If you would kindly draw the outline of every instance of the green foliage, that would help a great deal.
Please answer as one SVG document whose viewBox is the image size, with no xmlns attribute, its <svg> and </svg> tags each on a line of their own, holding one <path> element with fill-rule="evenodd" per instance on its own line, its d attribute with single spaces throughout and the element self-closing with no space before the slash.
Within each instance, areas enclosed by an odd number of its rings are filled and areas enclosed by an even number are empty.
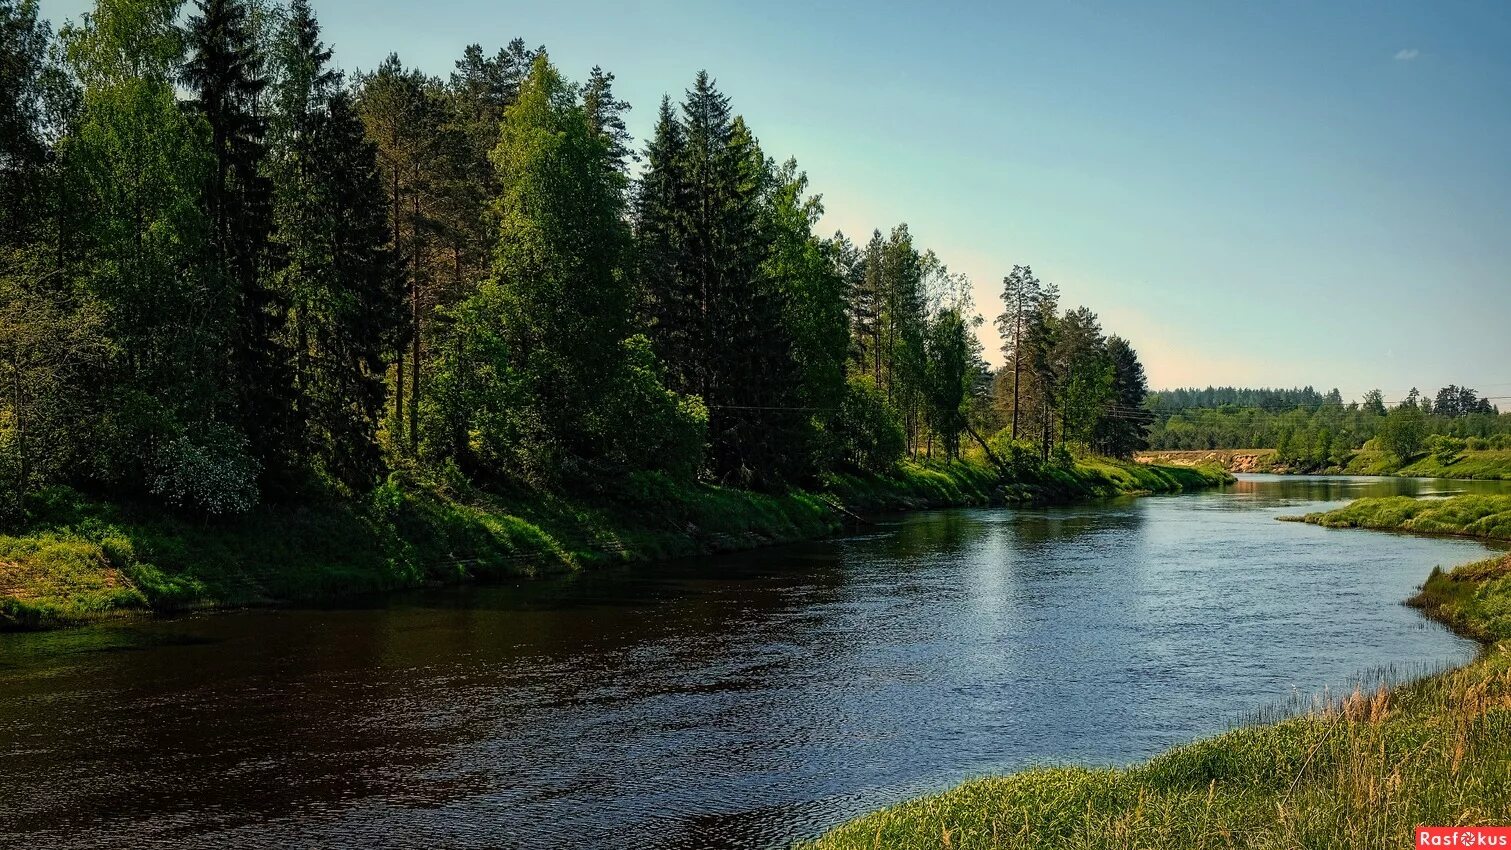
<svg viewBox="0 0 1511 850">
<path fill-rule="evenodd" d="M 906 449 L 906 438 L 901 423 L 881 392 L 868 376 L 849 378 L 835 414 L 828 421 L 825 429 L 840 467 L 866 472 L 883 474 L 894 468 Z"/>
<path fill-rule="evenodd" d="M 0 471 L 12 520 L 39 486 L 68 482 L 131 504 L 143 499 L 204 521 L 340 494 L 357 499 L 394 469 L 482 499 L 523 492 L 604 496 L 633 481 L 691 485 L 701 477 L 778 494 L 836 471 L 891 474 L 904 457 L 957 460 L 999 428 L 979 350 L 970 282 L 916 243 L 906 223 L 876 234 L 865 249 L 814 233 L 824 208 L 793 159 L 777 165 L 707 73 L 699 74 L 678 109 L 664 100 L 636 191 L 629 182 L 630 141 L 612 74 L 596 66 L 580 88 L 518 39 L 491 55 L 469 45 L 445 82 L 390 56 L 348 89 L 307 0 L 272 6 L 246 0 L 106 0 L 61 39 L 78 96 L 46 58 L 48 35 L 29 0 L 2 5 L 7 78 L 0 88 L 0 129 L 19 168 L 5 184 L 9 231 L 0 258 L 0 354 L 12 389 L 0 404 Z M 1122 453 L 1139 435 L 1108 418 L 1144 389 L 1136 356 L 1107 347 L 1090 311 L 1059 313 L 1055 287 L 1034 287 L 1019 340 L 1041 459 L 1058 464 L 1021 497 L 1078 493 L 1079 474 L 1053 442 Z M 15 209 L 47 212 L 17 223 Z"/>
<path fill-rule="evenodd" d="M 517 101 L 507 109 L 493 160 L 503 184 L 494 212 L 500 226 L 493 264 L 498 316 L 508 356 L 521 387 L 520 438 L 533 448 L 525 457 L 525 475 L 536 481 L 551 481 L 563 464 L 596 458 L 607 426 L 601 408 L 619 373 L 620 342 L 629 335 L 629 291 L 621 271 L 629 242 L 623 223 L 622 175 L 612 163 L 607 139 L 592 132 L 574 87 L 564 81 L 544 55 L 539 55 Z"/>
<path fill-rule="evenodd" d="M 513 456 L 520 441 L 514 419 L 523 391 L 515 376 L 501 327 L 498 288 L 489 282 L 459 304 L 440 313 L 442 329 L 429 391 L 424 398 L 422 428 L 424 457 L 432 462 L 450 459 L 466 470 L 510 470 L 516 467 Z"/>
<path fill-rule="evenodd" d="M 244 513 L 257 504 L 257 461 L 249 455 L 247 441 L 239 432 L 225 425 L 211 425 L 202 433 L 177 435 L 158 445 L 154 466 L 156 470 L 148 490 L 169 505 L 209 516 Z"/>
<path fill-rule="evenodd" d="M 1010 427 L 1004 429 L 993 436 L 989 442 L 992 452 L 999 460 L 1005 476 L 1012 480 L 1023 481 L 1031 481 L 1039 477 L 1043 464 L 1038 448 L 1033 442 L 1012 438 Z"/>
<path fill-rule="evenodd" d="M 1429 437 L 1426 444 L 1427 450 L 1438 462 L 1446 466 L 1454 463 L 1468 446 L 1465 440 L 1458 438 L 1439 434 Z"/>
<path fill-rule="evenodd" d="M 680 481 L 692 480 L 703 463 L 708 439 L 708 412 L 699 397 L 678 395 L 664 386 L 660 366 L 646 337 L 637 334 L 621 344 L 621 372 L 612 391 L 608 421 L 614 423 L 612 433 L 605 436 L 605 443 L 613 447 L 613 461 L 624 467 L 637 470 L 659 470 Z"/>
<path fill-rule="evenodd" d="M 86 461 L 86 476 L 130 489 L 152 479 L 179 475 L 175 467 L 153 467 L 181 454 L 158 449 L 184 433 L 211 433 L 234 425 L 227 414 L 235 409 L 232 376 L 228 373 L 237 293 L 211 260 L 209 225 L 199 195 L 214 170 L 206 123 L 178 107 L 171 78 L 183 41 L 173 22 L 178 3 L 155 0 L 104 0 L 82 26 L 63 33 L 70 64 L 86 87 L 76 130 L 59 143 L 74 220 L 70 225 L 75 253 L 69 271 L 77 270 L 77 291 L 100 309 L 102 335 L 108 340 L 112 360 L 90 389 L 101 420 L 95 454 Z"/>
<path fill-rule="evenodd" d="M 1511 433 L 1511 414 L 1499 414 L 1487 404 L 1459 407 L 1445 403 L 1443 413 L 1412 402 L 1387 409 L 1378 390 L 1367 393 L 1362 403 L 1344 405 L 1337 389 L 1322 395 L 1309 387 L 1295 390 L 1254 390 L 1230 388 L 1154 392 L 1149 398 L 1150 444 L 1156 450 L 1250 449 L 1277 448 L 1283 462 L 1294 471 L 1346 466 L 1351 472 L 1362 465 L 1405 464 L 1426 450 L 1426 438 L 1434 434 L 1481 441 L 1480 449 L 1492 448 L 1493 441 Z M 1474 394 L 1472 390 L 1454 389 L 1454 399 Z M 1380 462 L 1371 455 L 1377 450 L 1392 457 Z M 1355 463 L 1352 455 L 1361 449 L 1368 456 Z M 1386 442 L 1403 439 L 1405 444 L 1387 449 Z M 1331 445 L 1323 452 L 1324 441 Z"/>
<path fill-rule="evenodd" d="M 1381 425 L 1377 440 L 1381 448 L 1403 461 L 1412 458 L 1422 451 L 1427 434 L 1426 415 L 1414 404 L 1401 404 L 1391 410 Z"/>
</svg>

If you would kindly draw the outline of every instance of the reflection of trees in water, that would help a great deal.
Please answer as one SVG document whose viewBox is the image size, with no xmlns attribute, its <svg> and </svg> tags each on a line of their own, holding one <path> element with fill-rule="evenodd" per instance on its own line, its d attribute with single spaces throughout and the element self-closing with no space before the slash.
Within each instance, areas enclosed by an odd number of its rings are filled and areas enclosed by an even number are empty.
<svg viewBox="0 0 1511 850">
<path fill-rule="evenodd" d="M 982 520 L 987 511 L 959 510 L 919 513 L 900 518 L 895 524 L 884 525 L 883 529 L 892 533 L 880 539 L 885 556 L 907 561 L 924 557 L 939 558 L 952 556 L 977 540 L 988 527 Z"/>
<path fill-rule="evenodd" d="M 1507 482 L 1448 479 L 1426 479 L 1391 477 L 1260 476 L 1256 477 L 1242 477 L 1226 491 L 1247 499 L 1272 504 L 1308 501 L 1344 502 L 1367 497 L 1448 495 L 1462 493 L 1511 493 L 1511 486 Z M 1231 504 L 1232 509 L 1243 510 L 1243 504 Z"/>
</svg>

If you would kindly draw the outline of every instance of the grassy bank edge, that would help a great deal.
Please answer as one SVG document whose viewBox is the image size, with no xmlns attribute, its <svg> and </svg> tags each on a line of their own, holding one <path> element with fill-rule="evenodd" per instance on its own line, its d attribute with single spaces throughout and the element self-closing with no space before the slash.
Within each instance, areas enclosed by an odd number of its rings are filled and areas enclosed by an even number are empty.
<svg viewBox="0 0 1511 850">
<path fill-rule="evenodd" d="M 926 796 L 856 818 L 799 847 L 803 850 L 1042 847 L 1047 848 L 1204 847 L 1393 847 L 1409 845 L 1415 825 L 1502 825 L 1511 821 L 1511 555 L 1497 556 L 1444 571 L 1436 566 L 1408 604 L 1462 636 L 1478 641 L 1483 649 L 1471 663 L 1399 686 L 1360 691 L 1278 722 L 1243 726 L 1227 733 L 1173 748 L 1146 762 L 1123 768 L 1049 766 L 968 781 L 940 794 Z"/>
<path fill-rule="evenodd" d="M 1468 537 L 1511 542 L 1511 495 L 1465 494 L 1442 499 L 1426 499 L 1407 496 L 1367 497 L 1356 500 L 1345 506 L 1325 512 L 1315 512 L 1296 517 L 1279 517 L 1283 520 L 1304 522 L 1330 528 L 1358 528 Z"/>
<path fill-rule="evenodd" d="M 532 491 L 494 494 L 453 482 L 420 481 L 399 473 L 364 501 L 336 499 L 289 508 L 260 510 L 231 522 L 210 525 L 186 521 L 149 507 L 103 503 L 62 488 L 39 496 L 28 525 L 0 538 L 0 631 L 65 627 L 118 616 L 294 602 L 428 586 L 518 579 L 614 564 L 737 550 L 833 535 L 862 514 L 999 503 L 1063 502 L 1215 486 L 1232 479 L 1217 469 L 1172 468 L 1088 457 L 1069 468 L 1046 466 L 1027 480 L 1007 480 L 983 462 L 905 463 L 889 476 L 835 475 L 819 490 L 768 494 L 640 475 L 616 483 L 613 489 L 572 500 Z"/>
<path fill-rule="evenodd" d="M 1447 461 L 1430 454 L 1421 455 L 1409 461 L 1402 461 L 1380 450 L 1364 449 L 1352 452 L 1342 464 L 1296 466 L 1278 462 L 1276 449 L 1215 449 L 1211 450 L 1155 450 L 1138 453 L 1140 461 L 1171 465 L 1194 464 L 1214 464 L 1233 472 L 1287 474 L 1363 475 L 1393 477 L 1443 478 L 1465 480 L 1511 480 L 1511 449 L 1465 450 Z"/>
</svg>

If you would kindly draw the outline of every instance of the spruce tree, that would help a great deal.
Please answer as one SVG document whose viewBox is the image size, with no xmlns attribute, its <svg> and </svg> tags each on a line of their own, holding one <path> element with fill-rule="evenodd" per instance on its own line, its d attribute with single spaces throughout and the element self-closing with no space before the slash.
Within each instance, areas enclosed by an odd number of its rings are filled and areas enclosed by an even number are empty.
<svg viewBox="0 0 1511 850">
<path fill-rule="evenodd" d="M 637 218 L 641 279 L 650 335 L 675 390 L 702 396 L 709 408 L 712 467 L 721 478 L 744 483 L 772 484 L 795 477 L 806 450 L 803 437 L 808 420 L 800 402 L 800 384 L 791 333 L 784 325 L 785 293 L 769 272 L 773 243 L 767 206 L 772 171 L 748 127 L 731 113 L 729 102 L 706 72 L 700 72 L 684 101 L 679 122 L 665 102 L 649 150 Z"/>
<path fill-rule="evenodd" d="M 182 72 L 183 81 L 195 96 L 194 105 L 210 127 L 210 147 L 216 166 L 202 197 L 218 271 L 228 281 L 236 304 L 231 354 L 240 420 L 263 471 L 265 483 L 289 485 L 288 477 L 297 464 L 291 376 L 277 343 L 283 310 L 268 287 L 264 266 L 270 222 L 271 184 L 262 170 L 267 126 L 261 99 L 265 88 L 264 59 L 245 0 L 197 0 L 199 14 L 189 18 L 186 40 L 190 52 Z"/>
<path fill-rule="evenodd" d="M 287 307 L 284 343 L 292 358 L 303 444 L 315 466 L 335 480 L 357 489 L 372 484 L 381 465 L 376 436 L 385 398 L 383 376 L 405 326 L 404 291 L 389 251 L 384 189 L 377 167 L 375 150 L 337 73 L 327 67 L 330 53 L 319 41 L 319 28 L 306 3 L 296 0 L 280 43 L 274 163 L 274 241 L 278 266 L 275 278 L 280 299 Z"/>
<path fill-rule="evenodd" d="M 631 148 L 632 138 L 625 125 L 624 114 L 631 108 L 629 103 L 615 97 L 612 88 L 614 74 L 603 70 L 598 66 L 594 66 L 584 87 L 582 100 L 591 131 L 604 139 L 608 146 L 610 160 L 616 169 L 624 173 L 628 172 L 629 162 L 638 158 Z"/>
<path fill-rule="evenodd" d="M 684 170 L 686 138 L 668 97 L 662 97 L 656 125 L 645 154 L 646 168 L 636 194 L 635 216 L 637 291 L 638 311 L 673 386 L 684 391 L 694 384 L 690 366 L 694 361 L 693 332 L 698 313 L 690 287 L 681 278 L 683 233 L 687 224 L 689 184 Z"/>
<path fill-rule="evenodd" d="M 1123 337 L 1112 335 L 1106 340 L 1106 353 L 1112 365 L 1112 410 L 1098 424 L 1098 442 L 1104 452 L 1115 457 L 1129 457 L 1135 452 L 1147 448 L 1148 417 L 1143 412 L 1147 388 L 1147 381 L 1143 367 L 1131 345 Z"/>
</svg>

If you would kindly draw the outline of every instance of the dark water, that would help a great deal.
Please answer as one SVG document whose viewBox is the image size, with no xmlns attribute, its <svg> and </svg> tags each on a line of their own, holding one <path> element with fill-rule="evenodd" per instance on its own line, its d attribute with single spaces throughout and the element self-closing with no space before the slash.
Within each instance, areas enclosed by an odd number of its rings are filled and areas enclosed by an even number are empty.
<svg viewBox="0 0 1511 850">
<path fill-rule="evenodd" d="M 35 635 L 0 635 L 0 845 L 38 847 L 779 847 L 860 812 L 979 774 L 1046 762 L 1123 763 L 1225 727 L 1252 710 L 1348 682 L 1371 667 L 1456 664 L 1474 649 L 1399 604 L 1431 568 L 1485 556 L 1479 543 L 1281 524 L 1272 517 L 1366 494 L 1511 489 L 1457 482 L 1250 477 L 1221 492 L 1060 509 L 946 511 L 908 516 L 847 539 L 509 587 L 405 595 L 330 609 L 262 610 Z"/>
</svg>

